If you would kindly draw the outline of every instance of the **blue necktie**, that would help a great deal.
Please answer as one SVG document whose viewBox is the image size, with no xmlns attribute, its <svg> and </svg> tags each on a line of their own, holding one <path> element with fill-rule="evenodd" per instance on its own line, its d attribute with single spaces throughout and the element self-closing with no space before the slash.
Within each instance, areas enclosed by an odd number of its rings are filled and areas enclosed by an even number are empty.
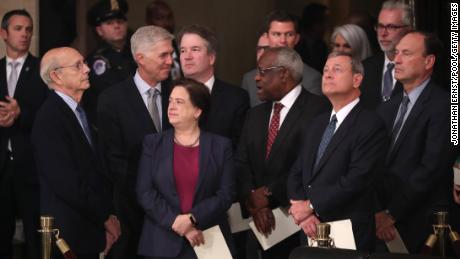
<svg viewBox="0 0 460 259">
<path fill-rule="evenodd" d="M 410 100 L 409 99 L 407 95 L 404 95 L 402 101 L 400 105 L 398 114 L 393 128 L 392 133 L 391 145 L 393 146 L 396 141 L 397 138 L 402 127 L 402 126 L 406 112 L 407 112 L 407 107 Z"/>
<path fill-rule="evenodd" d="M 82 125 L 82 128 L 87 139 L 92 148 L 93 146 L 92 140 L 91 136 L 91 133 L 87 119 L 86 114 L 82 107 L 79 104 L 76 109 L 77 113 L 77 114 Z"/>
<path fill-rule="evenodd" d="M 383 100 L 384 102 L 388 101 L 391 97 L 391 96 L 393 89 L 393 79 L 392 72 L 394 67 L 394 63 L 388 63 L 387 65 L 387 69 L 384 75 L 384 83 L 382 92 Z"/>
<path fill-rule="evenodd" d="M 334 134 L 336 126 L 337 120 L 336 115 L 334 114 L 331 119 L 324 132 L 319 146 L 317 154 L 315 163 L 315 167 L 317 166 L 326 149 Z"/>
</svg>

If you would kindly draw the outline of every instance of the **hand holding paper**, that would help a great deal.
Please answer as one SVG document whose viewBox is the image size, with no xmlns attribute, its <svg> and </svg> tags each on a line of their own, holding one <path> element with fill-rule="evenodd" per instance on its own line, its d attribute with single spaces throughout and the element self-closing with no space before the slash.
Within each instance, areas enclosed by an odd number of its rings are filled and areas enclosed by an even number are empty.
<svg viewBox="0 0 460 259">
<path fill-rule="evenodd" d="M 263 208 L 258 210 L 257 211 L 253 216 L 253 219 L 256 227 L 258 231 L 264 235 L 266 237 L 268 237 L 275 228 L 275 218 L 271 209 L 267 208 Z"/>
<path fill-rule="evenodd" d="M 311 238 L 315 238 L 316 236 L 316 225 L 320 223 L 319 219 L 313 214 L 311 214 L 308 218 L 301 222 L 300 223 L 299 225 L 307 236 Z"/>
<path fill-rule="evenodd" d="M 205 243 L 204 237 L 202 231 L 195 229 L 197 228 L 191 228 L 185 235 L 185 236 L 191 245 L 193 247 L 198 246 L 206 244 Z"/>
<path fill-rule="evenodd" d="M 375 214 L 376 226 L 376 234 L 379 239 L 386 241 L 390 241 L 395 239 L 396 235 L 396 229 L 394 226 L 394 220 L 386 213 L 382 211 Z"/>
</svg>

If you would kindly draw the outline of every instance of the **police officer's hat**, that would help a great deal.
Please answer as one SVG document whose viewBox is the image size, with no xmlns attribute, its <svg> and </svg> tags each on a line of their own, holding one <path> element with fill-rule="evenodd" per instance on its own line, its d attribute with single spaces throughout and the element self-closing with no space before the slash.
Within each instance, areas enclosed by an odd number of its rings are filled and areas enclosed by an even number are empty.
<svg viewBox="0 0 460 259">
<path fill-rule="evenodd" d="M 128 3 L 124 0 L 99 0 L 96 4 L 92 6 L 87 15 L 88 23 L 93 26 L 97 26 L 101 23 L 108 20 L 116 18 L 127 20 L 125 15 L 128 10 Z"/>
</svg>

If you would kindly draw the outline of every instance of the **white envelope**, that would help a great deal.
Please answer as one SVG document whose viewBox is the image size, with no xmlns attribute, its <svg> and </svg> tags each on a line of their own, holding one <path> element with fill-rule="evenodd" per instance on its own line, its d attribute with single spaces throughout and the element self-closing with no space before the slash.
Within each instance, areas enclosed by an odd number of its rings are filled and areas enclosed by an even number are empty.
<svg viewBox="0 0 460 259">
<path fill-rule="evenodd" d="M 204 239 L 205 245 L 195 246 L 194 249 L 198 259 L 217 259 L 215 258 L 224 259 L 233 259 L 229 249 L 221 231 L 219 225 L 217 225 L 204 231 L 203 232 Z"/>
<path fill-rule="evenodd" d="M 399 232 L 396 229 L 396 236 L 394 240 L 385 243 L 390 253 L 396 253 L 407 254 L 409 253 L 403 241 L 400 236 Z"/>
<path fill-rule="evenodd" d="M 239 203 L 233 203 L 231 207 L 227 212 L 229 225 L 230 225 L 231 233 L 235 233 L 243 231 L 250 229 L 249 224 L 249 223 L 252 219 L 252 217 L 245 219 L 242 217 L 241 208 Z"/>
<path fill-rule="evenodd" d="M 342 220 L 330 222 L 324 222 L 330 225 L 330 237 L 334 240 L 335 247 L 345 249 L 349 249 L 356 250 L 356 246 L 352 229 L 352 224 L 350 219 L 345 219 L 347 220 Z M 308 243 L 310 247 L 313 242 L 309 237 Z M 315 242 L 313 246 L 317 246 Z"/>
<path fill-rule="evenodd" d="M 454 182 L 456 185 L 460 185 L 460 169 L 456 167 L 454 167 Z"/>
<path fill-rule="evenodd" d="M 276 225 L 274 230 L 272 232 L 267 238 L 257 230 L 253 221 L 250 222 L 249 225 L 252 230 L 257 238 L 263 249 L 266 250 L 280 242 L 300 230 L 300 226 L 296 225 L 292 217 L 285 213 L 279 208 L 273 210 Z"/>
</svg>

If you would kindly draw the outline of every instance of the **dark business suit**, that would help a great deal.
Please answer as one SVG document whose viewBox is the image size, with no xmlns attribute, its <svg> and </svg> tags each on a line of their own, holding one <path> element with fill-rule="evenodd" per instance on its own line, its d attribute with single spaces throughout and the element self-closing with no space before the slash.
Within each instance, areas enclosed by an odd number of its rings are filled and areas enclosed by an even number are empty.
<svg viewBox="0 0 460 259">
<path fill-rule="evenodd" d="M 52 215 L 55 219 L 54 226 L 60 230 L 60 237 L 66 240 L 72 250 L 78 255 L 96 255 L 104 250 L 106 242 L 104 223 L 112 212 L 111 199 L 108 182 L 101 161 L 89 143 L 75 114 L 59 95 L 52 91 L 37 114 L 32 133 L 32 137 L 40 182 L 40 191 L 41 211 L 42 215 Z M 91 141 L 96 144 L 96 138 Z"/>
<path fill-rule="evenodd" d="M 321 74 L 316 70 L 309 66 L 304 63 L 302 74 L 302 85 L 305 89 L 311 93 L 318 95 L 322 95 L 321 84 Z M 249 92 L 251 108 L 263 102 L 259 99 L 257 95 L 257 87 L 255 79 L 256 71 L 257 73 L 257 68 L 244 74 L 242 82 L 242 88 Z"/>
<path fill-rule="evenodd" d="M 273 209 L 279 206 L 288 206 L 289 202 L 286 193 L 286 181 L 289 171 L 299 152 L 300 145 L 302 141 L 304 132 L 306 128 L 314 117 L 320 113 L 325 111 L 330 107 L 326 99 L 312 94 L 302 88 L 300 95 L 297 98 L 282 123 L 277 136 L 272 146 L 270 154 L 267 160 L 265 158 L 270 116 L 272 109 L 272 102 L 267 102 L 257 106 L 249 110 L 244 126 L 241 139 L 235 159 L 235 164 L 237 175 L 238 194 L 243 206 L 246 199 L 247 199 L 252 189 L 256 189 L 262 186 L 266 186 L 271 190 L 272 194 L 270 198 L 270 207 Z M 279 249 L 272 248 L 264 252 L 264 257 L 269 256 L 283 258 L 289 255 L 290 249 L 298 245 L 298 241 Z"/>
<path fill-rule="evenodd" d="M 144 256 L 165 257 L 177 257 L 182 250 L 190 247 L 188 240 L 175 233 L 172 228 L 176 216 L 182 213 L 174 179 L 173 162 L 174 130 L 169 130 L 159 134 L 148 135 L 144 141 L 144 147 L 139 167 L 139 173 L 137 183 L 137 191 L 138 199 L 146 214 L 139 246 L 139 254 Z M 234 198 L 234 171 L 231 144 L 228 139 L 202 131 L 201 130 L 199 152 L 199 174 L 191 211 L 195 218 L 199 229 L 204 230 L 218 224 L 231 250 L 232 246 L 230 229 L 226 218 L 226 212 L 230 207 Z"/>
<path fill-rule="evenodd" d="M 228 84 L 216 78 L 211 93 L 211 102 L 209 112 L 202 126 L 204 130 L 226 137 L 232 140 L 232 144 L 234 151 L 238 143 L 246 114 L 246 113 L 249 108 L 249 98 L 248 93 L 239 87 Z"/>
<path fill-rule="evenodd" d="M 413 253 L 418 253 L 428 234 L 432 232 L 432 213 L 439 210 L 446 209 L 452 198 L 452 166 L 455 160 L 453 151 L 450 143 L 449 124 L 449 96 L 432 81 L 430 81 L 417 100 L 407 118 L 393 147 L 386 156 L 384 172 L 379 198 L 379 210 L 388 209 L 396 221 L 396 226 L 409 251 Z M 379 108 L 378 112 L 384 120 L 390 135 L 403 96 L 401 92 Z"/>
<path fill-rule="evenodd" d="M 99 96 L 98 107 L 98 124 L 102 145 L 102 149 L 108 169 L 109 176 L 112 180 L 114 185 L 114 199 L 116 211 L 122 225 L 123 235 L 114 247 L 114 258 L 133 258 L 136 254 L 144 214 L 137 202 L 135 194 L 135 185 L 137 177 L 138 164 L 142 149 L 142 140 L 147 134 L 156 133 L 156 129 L 152 120 L 132 77 L 130 77 L 121 83 L 106 90 Z M 170 93 L 168 83 L 162 83 L 161 97 L 162 103 L 162 126 L 164 130 L 170 127 L 167 116 L 168 97 Z"/>
<path fill-rule="evenodd" d="M 30 139 L 30 133 L 36 112 L 46 98 L 48 91 L 39 74 L 39 59 L 29 53 L 20 72 L 14 94 L 20 108 L 20 114 L 12 126 L 5 128 L 0 126 L 0 202 L 3 208 L 0 214 L 0 257 L 6 257 L 11 251 L 11 241 L 14 233 L 16 216 L 22 217 L 26 242 L 26 257 L 31 258 L 38 258 L 39 251 L 39 235 L 36 230 L 39 226 L 39 202 L 38 195 L 39 191 L 37 174 Z M 1 58 L 0 63 L 0 100 L 5 101 L 8 94 L 7 85 L 6 58 Z M 11 140 L 12 155 L 13 161 L 9 157 L 8 140 Z"/>
<path fill-rule="evenodd" d="M 383 68 L 385 60 L 385 55 L 383 52 L 379 52 L 363 61 L 364 71 L 364 75 L 362 83 L 360 87 L 361 92 L 360 101 L 363 106 L 370 109 L 375 109 L 383 102 L 382 93 Z M 392 96 L 402 92 L 402 85 L 398 80 L 394 87 L 392 92 Z"/>
<path fill-rule="evenodd" d="M 382 164 L 387 144 L 385 125 L 376 113 L 364 110 L 359 102 L 350 112 L 334 134 L 318 164 L 315 166 L 316 157 L 323 134 L 330 120 L 331 112 L 323 114 L 313 121 L 305 136 L 302 151 L 298 153 L 298 158 L 291 171 L 288 181 L 288 191 L 290 199 L 299 200 L 310 200 L 321 222 L 325 222 L 346 219 L 351 219 L 357 250 L 373 251 L 375 238 L 375 226 L 373 204 L 373 189 L 371 184 L 377 175 Z"/>
</svg>

